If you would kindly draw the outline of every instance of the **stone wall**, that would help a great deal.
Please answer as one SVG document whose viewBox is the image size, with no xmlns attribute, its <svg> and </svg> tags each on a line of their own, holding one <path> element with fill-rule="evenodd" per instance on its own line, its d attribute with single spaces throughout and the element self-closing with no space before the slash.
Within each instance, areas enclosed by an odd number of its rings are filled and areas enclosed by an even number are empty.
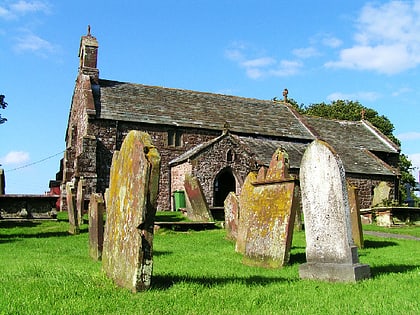
<svg viewBox="0 0 420 315">
<path fill-rule="evenodd" d="M 217 174 L 226 168 L 230 168 L 235 179 L 236 183 L 236 194 L 240 194 L 241 188 L 246 177 L 249 172 L 254 165 L 253 159 L 237 144 L 233 142 L 228 138 L 224 138 L 224 139 L 210 147 L 204 152 L 191 162 L 193 170 L 192 175 L 197 177 L 202 186 L 204 194 L 210 206 L 214 204 L 213 196 L 214 182 Z"/>
<path fill-rule="evenodd" d="M 396 199 L 395 192 L 395 184 L 393 178 L 389 178 L 382 176 L 370 176 L 368 179 L 366 175 L 358 174 L 347 174 L 347 181 L 358 189 L 358 196 L 360 204 L 360 208 L 363 209 L 370 208 L 373 197 L 373 189 L 378 186 L 380 182 L 384 181 L 388 183 L 391 188 L 390 196 L 394 196 Z"/>
</svg>

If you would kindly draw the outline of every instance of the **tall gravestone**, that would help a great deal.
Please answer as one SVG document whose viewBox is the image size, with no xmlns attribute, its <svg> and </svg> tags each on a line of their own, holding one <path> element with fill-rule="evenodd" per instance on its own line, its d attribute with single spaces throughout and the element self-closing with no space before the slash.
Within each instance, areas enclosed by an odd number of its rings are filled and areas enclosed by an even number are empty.
<svg viewBox="0 0 420 315">
<path fill-rule="evenodd" d="M 296 190 L 295 179 L 289 176 L 288 171 L 289 165 L 287 152 L 280 148 L 274 153 L 268 169 L 260 168 L 258 174 L 254 173 L 250 173 L 247 177 L 243 186 L 240 197 L 240 230 L 238 234 L 236 250 L 244 253 L 244 263 L 247 264 L 273 268 L 278 268 L 288 263 L 294 227 L 294 223 L 298 201 Z"/>
<path fill-rule="evenodd" d="M 299 271 L 300 277 L 304 279 L 315 279 L 333 281 L 353 282 L 370 277 L 370 266 L 359 263 L 357 248 L 354 244 L 352 237 L 350 211 L 345 173 L 341 160 L 333 148 L 323 141 L 315 140 L 308 147 L 303 156 L 300 169 L 300 182 L 305 225 L 306 245 L 306 255 L 307 263 L 301 265 Z"/>
<path fill-rule="evenodd" d="M 103 247 L 104 227 L 104 217 L 105 207 L 104 200 L 102 194 L 96 193 L 91 194 L 88 211 L 89 219 L 89 253 L 91 257 L 95 260 L 101 260 L 102 256 Z"/>
<path fill-rule="evenodd" d="M 360 213 L 360 205 L 358 197 L 358 189 L 352 185 L 348 184 L 347 186 L 349 199 L 350 213 L 352 233 L 353 240 L 355 244 L 358 248 L 364 248 L 364 243 L 363 232 Z"/>
<path fill-rule="evenodd" d="M 114 280 L 117 285 L 127 288 L 134 292 L 142 291 L 150 288 L 153 265 L 153 235 L 156 210 L 159 178 L 160 156 L 156 147 L 152 145 L 151 137 L 146 133 L 138 131 L 130 131 L 125 138 L 120 150 L 114 153 L 110 173 L 110 181 L 106 203 L 107 215 L 105 227 L 103 251 L 102 256 L 103 268 L 107 275 Z"/>
<path fill-rule="evenodd" d="M 229 193 L 224 202 L 225 218 L 225 224 L 226 234 L 228 239 L 236 240 L 238 231 L 239 213 L 239 200 L 237 195 L 233 192 L 229 192 Z"/>
<path fill-rule="evenodd" d="M 80 232 L 80 225 L 77 213 L 76 198 L 75 186 L 75 182 L 71 181 L 66 183 L 66 195 L 67 209 L 69 221 L 69 233 L 72 234 L 79 234 Z"/>
<path fill-rule="evenodd" d="M 84 207 L 85 197 L 85 187 L 86 189 L 85 181 L 82 176 L 77 182 L 76 202 L 76 214 L 79 227 L 81 224 L 82 226 L 83 220 Z"/>
<path fill-rule="evenodd" d="M 203 190 L 197 178 L 187 173 L 185 176 L 184 184 L 186 203 L 187 213 L 187 217 L 193 221 L 213 221 L 212 215 L 204 195 Z"/>
</svg>

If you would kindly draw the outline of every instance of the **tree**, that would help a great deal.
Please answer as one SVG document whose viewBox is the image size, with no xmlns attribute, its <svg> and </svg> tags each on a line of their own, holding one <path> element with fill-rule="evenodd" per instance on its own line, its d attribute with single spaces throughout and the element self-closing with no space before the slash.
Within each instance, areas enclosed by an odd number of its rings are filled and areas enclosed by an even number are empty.
<svg viewBox="0 0 420 315">
<path fill-rule="evenodd" d="M 4 95 L 0 95 L 0 107 L 1 109 L 5 109 L 6 108 L 8 104 L 4 101 L 5 97 Z M 6 118 L 2 118 L 0 113 L 0 124 L 2 124 L 8 120 Z"/>
<path fill-rule="evenodd" d="M 329 104 L 324 103 L 312 104 L 306 107 L 303 103 L 299 105 L 295 100 L 291 99 L 288 101 L 299 113 L 303 114 L 334 119 L 356 121 L 363 119 L 368 121 L 379 130 L 393 142 L 400 147 L 401 143 L 393 134 L 394 127 L 390 120 L 386 117 L 378 114 L 378 112 L 372 109 L 365 107 L 357 101 L 339 100 L 334 101 Z M 404 188 L 407 183 L 414 187 L 416 180 L 410 172 L 412 164 L 406 155 L 400 153 L 399 160 L 399 167 L 401 175 L 399 190 L 402 202 L 406 199 L 406 192 Z"/>
</svg>

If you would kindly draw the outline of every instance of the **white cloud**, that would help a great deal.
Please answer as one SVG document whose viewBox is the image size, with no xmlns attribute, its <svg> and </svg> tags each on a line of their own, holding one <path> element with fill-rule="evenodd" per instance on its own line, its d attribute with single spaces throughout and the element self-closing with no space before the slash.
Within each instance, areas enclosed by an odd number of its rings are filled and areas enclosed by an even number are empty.
<svg viewBox="0 0 420 315">
<path fill-rule="evenodd" d="M 295 49 L 292 51 L 294 55 L 300 58 L 309 58 L 311 57 L 320 55 L 320 53 L 313 47 L 306 47 L 308 48 L 303 48 Z"/>
<path fill-rule="evenodd" d="M 296 74 L 302 66 L 301 62 L 297 61 L 283 60 L 278 61 L 278 60 L 272 57 L 253 52 L 246 44 L 238 42 L 233 44 L 233 47 L 225 51 L 225 56 L 229 59 L 237 63 L 239 67 L 244 68 L 247 76 L 252 79 L 258 79 L 263 77 L 276 76 L 287 76 Z M 260 55 L 254 59 L 247 56 L 251 54 Z"/>
<path fill-rule="evenodd" d="M 328 35 L 322 38 L 322 42 L 325 46 L 333 48 L 336 48 L 342 45 L 342 41 L 339 39 L 335 37 Z"/>
<path fill-rule="evenodd" d="M 0 164 L 20 164 L 28 162 L 30 159 L 29 154 L 28 152 L 20 151 L 11 151 L 5 156 L 0 158 Z"/>
<path fill-rule="evenodd" d="M 365 5 L 362 9 L 356 24 L 357 31 L 354 37 L 355 43 L 352 47 L 341 50 L 337 61 L 331 61 L 324 64 L 327 67 L 357 69 L 360 70 L 370 70 L 386 74 L 395 74 L 420 65 L 420 1 L 409 2 L 395 1 L 391 1 L 385 4 L 377 5 L 370 3 Z"/>
<path fill-rule="evenodd" d="M 303 65 L 300 61 L 281 60 L 276 69 L 273 69 L 268 72 L 273 76 L 281 77 L 285 76 L 289 76 L 298 74 Z"/>
<path fill-rule="evenodd" d="M 397 135 L 397 137 L 398 139 L 407 141 L 414 140 L 420 140 L 420 132 L 406 132 L 408 133 L 404 133 Z"/>
<path fill-rule="evenodd" d="M 409 160 L 412 162 L 412 173 L 418 182 L 419 181 L 420 173 L 420 153 L 416 153 L 412 154 L 409 154 L 407 155 Z"/>
<path fill-rule="evenodd" d="M 16 19 L 29 13 L 35 13 L 39 12 L 47 14 L 50 12 L 50 6 L 48 2 L 44 1 L 25 1 L 21 0 L 10 3 L 8 6 L 0 6 L 0 18 L 7 20 L 11 20 Z"/>
<path fill-rule="evenodd" d="M 22 0 L 17 2 L 10 5 L 11 10 L 18 13 L 23 14 L 25 14 L 29 12 L 41 12 L 48 13 L 49 11 L 49 6 L 46 2 L 40 1 L 22 1 Z"/>
<path fill-rule="evenodd" d="M 368 101 L 374 101 L 380 98 L 382 96 L 381 95 L 375 92 L 366 92 L 360 91 L 362 92 L 350 93 L 334 92 L 327 96 L 328 101 L 343 100 L 349 100 Z"/>
<path fill-rule="evenodd" d="M 47 55 L 47 54 L 55 51 L 55 47 L 51 43 L 46 40 L 41 38 L 34 34 L 29 33 L 15 39 L 18 42 L 14 46 L 14 50 L 18 52 L 24 52 L 28 51 L 31 52 L 35 52 L 43 56 Z"/>
</svg>

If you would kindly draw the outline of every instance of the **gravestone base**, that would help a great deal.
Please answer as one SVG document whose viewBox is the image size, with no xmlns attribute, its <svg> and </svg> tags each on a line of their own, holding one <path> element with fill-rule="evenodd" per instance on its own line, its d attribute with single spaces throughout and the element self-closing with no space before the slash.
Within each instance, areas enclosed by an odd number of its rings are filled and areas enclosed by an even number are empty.
<svg viewBox="0 0 420 315">
<path fill-rule="evenodd" d="M 323 280 L 333 282 L 356 282 L 361 280 L 370 278 L 370 266 L 366 264 L 362 264 L 358 263 L 354 264 L 328 263 L 312 262 L 314 263 L 306 263 L 301 265 L 299 269 L 299 275 L 301 279 Z"/>
</svg>

